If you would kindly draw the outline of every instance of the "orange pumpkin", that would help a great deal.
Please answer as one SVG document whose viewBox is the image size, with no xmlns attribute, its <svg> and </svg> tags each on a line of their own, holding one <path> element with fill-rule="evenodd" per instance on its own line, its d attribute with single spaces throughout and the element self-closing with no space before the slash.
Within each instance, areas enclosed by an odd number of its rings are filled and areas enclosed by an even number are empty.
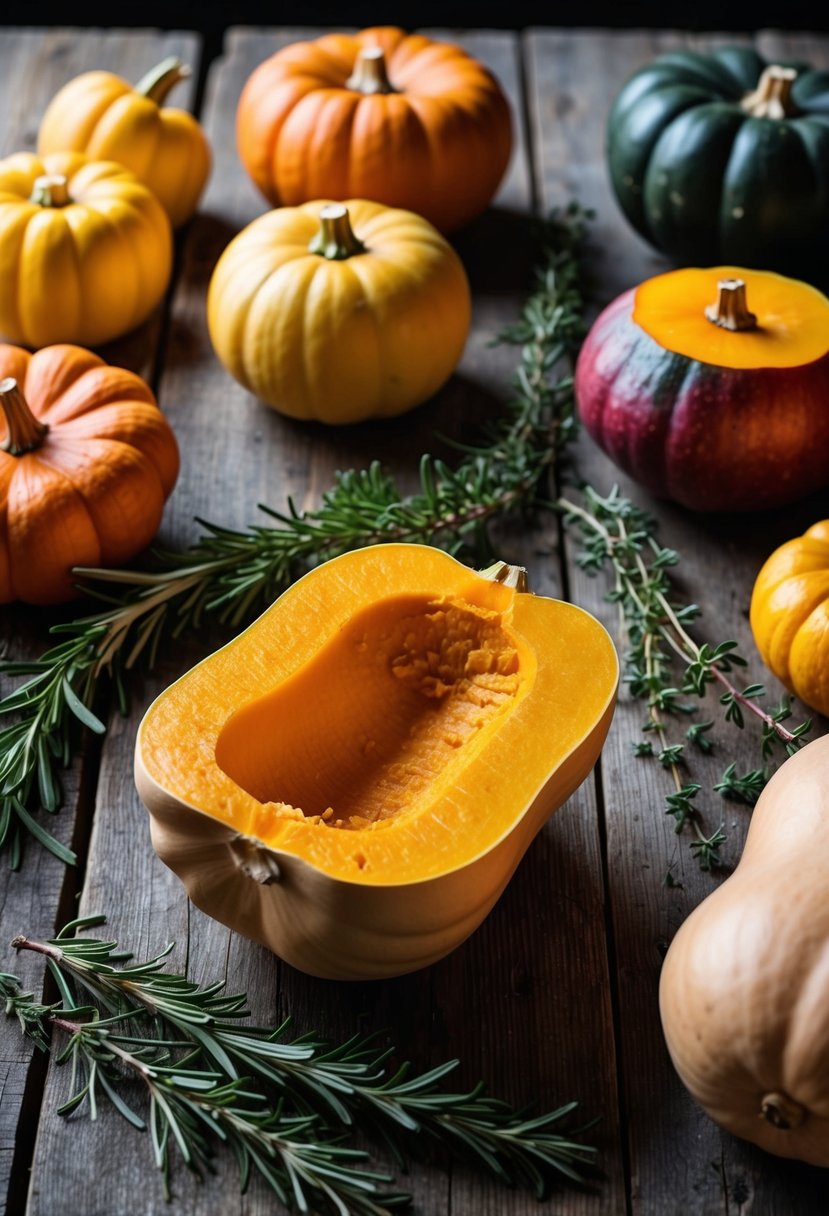
<svg viewBox="0 0 829 1216">
<path fill-rule="evenodd" d="M 417 212 L 445 232 L 461 227 L 481 212 L 492 198 L 506 168 L 511 152 L 511 120 L 508 102 L 492 73 L 463 49 L 391 27 L 369 28 L 354 35 L 334 34 L 285 47 L 257 68 L 243 89 L 237 114 L 237 141 L 242 162 L 258 188 L 272 204 L 296 205 L 315 198 L 343 199 L 360 197 Z"/>
<path fill-rule="evenodd" d="M 173 56 L 149 72 L 135 87 L 109 71 L 84 72 L 60 89 L 46 110 L 38 133 L 38 152 L 42 155 L 65 151 L 83 152 L 95 160 L 114 160 L 132 171 L 158 198 L 176 228 L 186 221 L 194 212 L 210 171 L 211 157 L 209 143 L 197 120 L 187 111 L 164 104 L 169 93 L 191 70 Z"/>
<path fill-rule="evenodd" d="M 114 565 L 126 562 L 150 542 L 158 528 L 164 503 L 175 483 L 179 465 L 178 447 L 173 431 L 157 407 L 153 393 L 136 374 L 109 365 L 87 349 L 66 345 L 46 347 L 34 354 L 12 345 L 0 345 L 0 409 L 5 418 L 5 437 L 0 446 L 0 603 L 18 599 L 37 604 L 62 602 L 74 595 L 71 567 L 81 565 Z"/>
</svg>

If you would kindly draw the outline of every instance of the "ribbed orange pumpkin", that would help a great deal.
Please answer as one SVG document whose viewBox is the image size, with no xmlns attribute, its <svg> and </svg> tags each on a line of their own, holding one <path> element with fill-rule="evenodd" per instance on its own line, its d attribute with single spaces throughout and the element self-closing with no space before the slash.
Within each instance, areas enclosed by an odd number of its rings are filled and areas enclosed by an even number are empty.
<svg viewBox="0 0 829 1216">
<path fill-rule="evenodd" d="M 360 197 L 417 212 L 445 232 L 461 227 L 482 211 L 493 196 L 509 161 L 512 137 L 509 104 L 491 72 L 461 48 L 390 27 L 369 28 L 354 35 L 335 34 L 285 47 L 257 68 L 242 91 L 237 116 L 237 137 L 240 156 L 253 181 L 271 203 L 293 205 L 317 198 L 343 199 Z"/>
<path fill-rule="evenodd" d="M 788 541 L 771 554 L 758 575 L 752 593 L 750 619 L 754 638 L 763 661 L 780 680 L 807 705 L 829 717 L 829 519 L 813 524 L 804 535 Z"/>
<path fill-rule="evenodd" d="M 5 437 L 0 446 L 0 603 L 18 599 L 37 604 L 61 602 L 74 595 L 71 567 L 78 565 L 115 565 L 129 560 L 150 542 L 159 526 L 164 502 L 175 484 L 179 465 L 178 448 L 173 431 L 157 407 L 153 393 L 136 374 L 111 366 L 84 348 L 65 345 L 46 347 L 33 355 L 18 347 L 0 344 L 0 409 L 6 420 Z"/>
</svg>

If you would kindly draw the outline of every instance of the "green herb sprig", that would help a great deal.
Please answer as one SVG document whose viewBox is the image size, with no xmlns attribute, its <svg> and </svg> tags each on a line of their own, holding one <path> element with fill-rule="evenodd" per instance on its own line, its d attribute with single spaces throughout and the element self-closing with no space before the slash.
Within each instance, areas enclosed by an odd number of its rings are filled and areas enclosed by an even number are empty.
<svg viewBox="0 0 829 1216">
<path fill-rule="evenodd" d="M 215 1140 L 229 1144 L 238 1160 L 242 1190 L 256 1170 L 284 1203 L 308 1213 L 321 1203 L 336 1213 L 378 1216 L 409 1201 L 405 1194 L 380 1190 L 392 1177 L 369 1167 L 367 1154 L 342 1143 L 353 1127 L 369 1132 L 402 1163 L 407 1139 L 424 1133 L 506 1183 L 524 1185 L 542 1197 L 557 1178 L 583 1184 L 593 1164 L 596 1149 L 557 1130 L 576 1107 L 572 1102 L 535 1117 L 487 1094 L 482 1083 L 461 1094 L 440 1088 L 457 1059 L 411 1077 L 408 1064 L 389 1071 L 393 1049 L 379 1047 L 376 1038 L 357 1035 L 336 1047 L 311 1034 L 287 1041 L 288 1022 L 274 1029 L 247 1025 L 246 995 L 227 995 L 221 982 L 202 987 L 165 968 L 172 946 L 144 963 L 131 964 L 116 942 L 76 936 L 77 930 L 104 923 L 101 916 L 72 921 L 46 943 L 17 936 L 12 945 L 45 956 L 61 999 L 52 1005 L 38 1004 L 11 974 L 0 973 L 0 1000 L 39 1047 L 47 1046 L 55 1029 L 68 1037 L 57 1058 L 72 1065 L 72 1095 L 57 1113 L 67 1115 L 86 1102 L 94 1120 L 100 1100 L 109 1100 L 121 1116 L 138 1129 L 150 1128 L 154 1156 L 168 1194 L 173 1152 L 199 1176 L 211 1169 Z M 142 1081 L 150 1107 L 146 1120 L 124 1097 L 124 1082 L 131 1077 Z"/>
</svg>

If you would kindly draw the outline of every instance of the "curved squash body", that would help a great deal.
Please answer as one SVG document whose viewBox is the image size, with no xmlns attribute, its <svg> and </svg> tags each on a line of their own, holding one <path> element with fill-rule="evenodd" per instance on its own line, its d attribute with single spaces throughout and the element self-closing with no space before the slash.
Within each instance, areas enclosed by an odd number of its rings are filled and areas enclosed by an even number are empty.
<svg viewBox="0 0 829 1216">
<path fill-rule="evenodd" d="M 494 75 L 461 48 L 392 27 L 366 29 L 354 35 L 330 34 L 313 41 L 293 43 L 279 51 L 255 70 L 242 92 L 237 113 L 237 141 L 241 160 L 257 187 L 273 205 L 296 205 L 315 198 L 369 198 L 393 207 L 416 211 L 445 232 L 461 227 L 483 211 L 496 190 L 509 161 L 512 141 L 510 107 Z"/>
<path fill-rule="evenodd" d="M 92 162 L 79 153 L 59 153 L 40 159 L 31 153 L 19 153 L 0 161 L 0 336 L 35 347 L 68 342 L 92 347 L 118 337 L 142 323 L 162 299 L 172 268 L 172 236 L 168 217 L 153 193 L 128 170 L 112 161 Z M 38 198 L 38 182 L 62 182 L 66 199 Z"/>
<path fill-rule="evenodd" d="M 825 168 L 829 155 L 829 74 L 802 63 L 781 64 L 778 89 L 772 87 L 774 68 L 750 47 L 725 47 L 706 53 L 682 50 L 663 55 L 636 73 L 621 90 L 608 118 L 607 145 L 610 176 L 618 200 L 628 220 L 643 237 L 682 265 L 730 262 L 780 271 L 809 279 L 822 276 L 829 257 L 829 204 Z"/>
<path fill-rule="evenodd" d="M 582 347 L 576 367 L 575 389 L 580 416 L 592 437 L 619 466 L 656 495 L 702 511 L 749 511 L 779 506 L 804 496 L 829 481 L 829 300 L 809 285 L 773 274 L 732 267 L 677 270 L 648 280 L 617 298 L 597 319 Z M 715 303 L 720 283 L 744 282 L 746 299 L 756 321 L 756 329 L 735 332 L 710 321 L 705 309 Z"/>
<path fill-rule="evenodd" d="M 158 198 L 176 228 L 192 216 L 209 174 L 211 162 L 209 143 L 197 120 L 187 111 L 162 105 L 174 85 L 190 74 L 178 59 L 167 59 L 135 86 L 110 71 L 85 72 L 62 87 L 46 109 L 38 134 L 38 151 L 41 156 L 64 151 L 82 152 L 94 160 L 113 160 L 131 170 Z"/>
<path fill-rule="evenodd" d="M 755 581 L 750 608 L 750 622 L 756 645 L 764 662 L 778 679 L 807 705 L 829 717 L 829 519 L 814 525 L 802 536 L 785 543 L 768 558 Z"/>
<path fill-rule="evenodd" d="M 424 402 L 442 386 L 461 357 L 470 326 L 471 306 L 468 282 L 460 259 L 445 239 L 423 217 L 356 198 L 344 207 L 322 200 L 276 210 L 259 217 L 233 239 L 217 262 L 208 291 L 208 326 L 214 349 L 229 373 L 264 402 L 294 418 L 340 425 L 398 415 Z M 346 232 L 341 246 L 315 248 L 316 238 L 338 225 Z M 345 212 L 329 223 L 327 211 Z"/>
<path fill-rule="evenodd" d="M 665 957 L 660 984 L 660 1009 L 669 1052 L 683 1082 L 709 1115 L 725 1128 L 775 1154 L 829 1168 L 829 901 L 827 897 L 827 853 L 829 849 L 829 736 L 810 743 L 781 767 L 763 792 L 754 810 L 742 859 L 733 875 L 698 907 L 681 926 Z"/>
<path fill-rule="evenodd" d="M 180 463 L 177 442 L 149 387 L 134 373 L 109 365 L 87 349 L 65 345 L 46 347 L 33 354 L 19 347 L 0 344 L 0 425 L 4 447 L 0 452 L 0 604 L 19 599 L 36 605 L 63 602 L 77 594 L 71 570 L 75 566 L 117 566 L 130 560 L 151 542 L 160 524 L 164 503 L 174 487 Z"/>
<path fill-rule="evenodd" d="M 537 830 L 585 778 L 598 755 L 612 717 L 618 673 L 616 653 L 602 625 L 576 606 L 523 593 L 474 573 L 441 551 L 419 546 L 391 545 L 360 550 L 328 562 L 301 579 L 241 636 L 192 670 L 157 699 L 140 725 L 136 749 L 136 782 L 150 813 L 154 848 L 183 880 L 193 901 L 213 916 L 268 946 L 299 969 L 330 978 L 376 978 L 404 973 L 436 961 L 469 935 L 492 907 Z"/>
</svg>

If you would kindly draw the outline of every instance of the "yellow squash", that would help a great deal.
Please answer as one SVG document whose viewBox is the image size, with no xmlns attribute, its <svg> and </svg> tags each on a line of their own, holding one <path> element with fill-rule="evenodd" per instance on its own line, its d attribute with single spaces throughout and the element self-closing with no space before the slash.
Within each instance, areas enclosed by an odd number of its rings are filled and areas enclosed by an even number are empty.
<svg viewBox="0 0 829 1216">
<path fill-rule="evenodd" d="M 763 661 L 780 681 L 809 706 L 829 717 L 829 519 L 811 526 L 803 536 L 792 539 L 781 546 L 767 559 L 756 580 L 751 598 L 750 619 L 754 638 Z"/>
<path fill-rule="evenodd" d="M 192 670 L 156 699 L 137 732 L 135 770 L 138 789 L 150 812 L 153 843 L 161 858 L 181 877 L 193 902 L 212 916 L 266 945 L 303 971 L 333 979 L 376 978 L 401 974 L 438 960 L 468 936 L 492 908 L 536 832 L 587 776 L 598 755 L 612 718 L 618 675 L 617 655 L 605 630 L 591 615 L 570 604 L 527 593 L 517 568 L 502 565 L 478 575 L 438 549 L 402 544 L 365 548 L 332 560 L 302 578 L 242 635 Z"/>
<path fill-rule="evenodd" d="M 288 416 L 339 424 L 401 414 L 431 397 L 450 375 L 461 356 L 470 325 L 470 292 L 462 264 L 450 245 L 427 221 L 415 214 L 363 200 L 350 200 L 347 205 L 320 200 L 271 212 L 254 221 L 229 244 L 214 270 L 208 293 L 208 325 L 215 352 L 229 372 L 260 399 Z"/>
<path fill-rule="evenodd" d="M 680 928 L 666 955 L 660 982 L 660 1009 L 668 1048 L 680 1078 L 710 1116 L 729 1131 L 775 1154 L 829 1168 L 829 902 L 826 883 L 829 870 L 829 735 L 812 742 L 779 769 L 761 795 L 754 810 L 742 859 L 732 876 L 692 912 Z"/>
<path fill-rule="evenodd" d="M 41 156 L 63 151 L 81 152 L 96 160 L 114 160 L 128 168 L 155 193 L 176 228 L 186 221 L 195 210 L 210 171 L 211 157 L 208 141 L 197 120 L 188 111 L 163 105 L 175 85 L 190 75 L 189 69 L 175 57 L 164 60 L 134 87 L 111 71 L 88 71 L 69 82 L 54 96 L 41 122 L 37 147 Z"/>
<path fill-rule="evenodd" d="M 154 195 L 128 170 L 113 162 L 95 162 L 76 152 L 40 157 L 22 152 L 0 161 L 0 337 L 33 347 L 64 343 L 94 346 L 119 336 L 143 322 L 161 300 L 169 280 L 172 263 L 172 237 L 168 217 Z"/>
</svg>

